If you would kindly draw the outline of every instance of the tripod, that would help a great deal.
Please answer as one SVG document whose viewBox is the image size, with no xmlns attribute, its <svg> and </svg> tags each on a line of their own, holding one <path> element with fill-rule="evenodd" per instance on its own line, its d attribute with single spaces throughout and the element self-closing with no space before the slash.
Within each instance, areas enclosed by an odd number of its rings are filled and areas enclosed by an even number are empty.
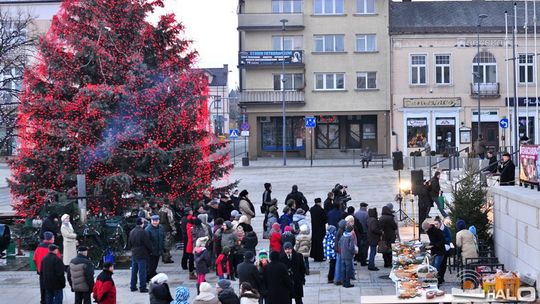
<svg viewBox="0 0 540 304">
<path fill-rule="evenodd" d="M 410 218 L 404 210 L 403 211 L 402 205 L 404 197 L 402 194 L 400 170 L 398 170 L 398 186 L 399 184 L 398 191 L 399 191 L 395 199 L 399 204 L 399 210 L 397 211 L 399 215 L 399 221 L 411 220 L 412 222 L 411 216 Z"/>
</svg>

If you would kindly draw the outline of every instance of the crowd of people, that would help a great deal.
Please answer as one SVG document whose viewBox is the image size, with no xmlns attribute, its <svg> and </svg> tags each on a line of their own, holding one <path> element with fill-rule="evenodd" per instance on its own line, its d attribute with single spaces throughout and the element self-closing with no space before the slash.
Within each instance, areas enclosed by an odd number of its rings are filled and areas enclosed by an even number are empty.
<svg viewBox="0 0 540 304">
<path fill-rule="evenodd" d="M 256 211 L 247 190 L 212 195 L 208 190 L 204 192 L 201 200 L 177 210 L 168 200 L 161 200 L 157 206 L 145 205 L 141 207 L 135 226 L 129 233 L 128 245 L 131 250 L 131 269 L 130 288 L 132 292 L 149 293 L 150 303 L 188 303 L 191 291 L 184 286 L 169 289 L 167 274 L 157 272 L 158 263 L 174 263 L 171 252 L 179 238 L 183 250 L 180 266 L 196 284 L 196 295 L 192 303 L 219 303 L 224 304 L 245 303 L 303 303 L 305 279 L 310 273 L 310 260 L 329 263 L 328 283 L 350 288 L 361 268 L 355 267 L 358 263 L 369 271 L 376 271 L 375 258 L 378 253 L 382 254 L 385 269 L 392 267 L 391 244 L 399 239 L 399 230 L 392 203 L 383 206 L 380 213 L 363 201 L 358 210 L 346 203 L 351 200 L 345 185 L 336 184 L 324 199 L 316 198 L 311 206 L 295 184 L 281 207 L 272 194 L 272 184 L 265 183 L 260 210 Z M 62 303 L 62 292 L 66 285 L 66 279 L 75 295 L 75 303 L 91 303 L 92 298 L 96 303 L 116 303 L 116 288 L 113 280 L 114 266 L 111 262 L 103 263 L 103 271 L 94 279 L 94 268 L 88 257 L 88 247 L 77 245 L 77 237 L 71 225 L 69 215 L 62 216 L 60 222 L 57 215 L 53 215 L 44 221 L 41 243 L 35 251 L 34 259 L 40 279 L 41 303 Z M 438 217 L 433 221 L 427 220 L 428 208 L 441 195 L 437 173 L 427 184 L 420 198 L 427 203 L 421 211 L 421 228 L 429 237 L 435 267 L 443 274 L 439 282 L 443 284 L 448 247 L 452 241 L 444 220 Z M 459 230 L 455 242 L 468 257 L 474 257 L 476 238 L 461 220 L 456 226 Z M 258 212 L 263 218 L 262 236 L 256 234 L 251 222 Z M 54 241 L 59 232 L 63 237 L 63 251 L 61 255 Z M 214 271 L 218 279 L 214 289 L 207 281 L 206 276 Z M 270 241 L 267 249 L 259 245 L 261 237 Z M 232 283 L 237 281 L 240 292 L 236 295 Z"/>
</svg>

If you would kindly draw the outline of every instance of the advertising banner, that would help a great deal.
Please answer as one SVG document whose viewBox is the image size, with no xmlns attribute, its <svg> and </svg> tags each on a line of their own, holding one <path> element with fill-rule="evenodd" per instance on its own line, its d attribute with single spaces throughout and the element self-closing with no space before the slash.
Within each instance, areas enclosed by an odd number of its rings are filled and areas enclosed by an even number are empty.
<svg viewBox="0 0 540 304">
<path fill-rule="evenodd" d="M 280 65 L 284 62 L 285 65 L 303 64 L 303 52 L 299 50 L 278 50 L 276 51 L 245 51 L 239 52 L 239 61 L 240 65 L 245 66 L 254 66 L 256 65 L 261 66 L 276 65 Z"/>
<path fill-rule="evenodd" d="M 539 180 L 538 175 L 540 164 L 538 156 L 539 152 L 539 145 L 522 145 L 520 148 L 520 181 L 528 183 L 538 184 Z"/>
</svg>

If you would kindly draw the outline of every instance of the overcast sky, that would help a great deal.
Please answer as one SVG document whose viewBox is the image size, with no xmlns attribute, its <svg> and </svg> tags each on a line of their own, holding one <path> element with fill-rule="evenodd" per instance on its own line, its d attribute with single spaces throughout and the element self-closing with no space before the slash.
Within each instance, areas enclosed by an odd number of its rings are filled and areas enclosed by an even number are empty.
<svg viewBox="0 0 540 304">
<path fill-rule="evenodd" d="M 185 33 L 187 38 L 193 40 L 193 46 L 199 53 L 199 58 L 198 67 L 222 67 L 224 63 L 229 65 L 229 70 L 233 71 L 229 75 L 229 88 L 232 89 L 236 87 L 238 83 L 237 56 L 238 44 L 237 19 L 236 11 L 238 0 L 165 0 L 165 10 L 176 14 L 177 20 L 182 22 L 185 26 Z"/>
</svg>

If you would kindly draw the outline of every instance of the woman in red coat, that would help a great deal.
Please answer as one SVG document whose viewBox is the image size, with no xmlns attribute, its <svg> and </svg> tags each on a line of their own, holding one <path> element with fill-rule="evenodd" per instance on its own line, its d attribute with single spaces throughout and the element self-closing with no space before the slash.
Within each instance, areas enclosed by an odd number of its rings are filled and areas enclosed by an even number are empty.
<svg viewBox="0 0 540 304">
<path fill-rule="evenodd" d="M 108 262 L 103 264 L 103 270 L 98 276 L 94 285 L 93 290 L 93 296 L 95 301 L 100 304 L 116 304 L 116 288 L 112 276 L 114 271 L 114 267 L 112 263 Z"/>
</svg>

